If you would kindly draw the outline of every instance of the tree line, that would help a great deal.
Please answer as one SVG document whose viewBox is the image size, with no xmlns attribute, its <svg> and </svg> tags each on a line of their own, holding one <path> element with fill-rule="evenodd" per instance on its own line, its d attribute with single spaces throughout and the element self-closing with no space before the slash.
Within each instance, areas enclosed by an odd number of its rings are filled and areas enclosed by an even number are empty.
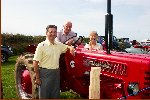
<svg viewBox="0 0 150 100">
<path fill-rule="evenodd" d="M 18 34 L 6 33 L 1 33 L 1 45 L 4 45 L 12 47 L 14 54 L 14 55 L 18 55 L 24 52 L 25 52 L 27 46 L 32 44 L 36 45 L 41 42 L 45 40 L 46 36 L 40 36 L 42 35 L 36 36 L 31 36 L 31 35 L 29 36 L 17 33 Z M 83 43 L 87 43 L 89 40 L 89 38 L 84 38 Z"/>
<path fill-rule="evenodd" d="M 18 34 L 6 33 L 2 33 L 1 36 L 1 45 L 4 45 L 12 47 L 14 54 L 17 55 L 23 53 L 28 45 L 35 44 L 35 45 L 45 40 L 46 37 L 44 36 L 27 36 L 22 34 L 16 33 Z"/>
</svg>

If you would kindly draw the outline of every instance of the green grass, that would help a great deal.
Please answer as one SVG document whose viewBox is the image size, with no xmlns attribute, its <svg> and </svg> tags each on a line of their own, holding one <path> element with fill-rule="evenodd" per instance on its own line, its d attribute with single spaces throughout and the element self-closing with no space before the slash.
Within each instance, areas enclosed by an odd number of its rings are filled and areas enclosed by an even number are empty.
<svg viewBox="0 0 150 100">
<path fill-rule="evenodd" d="M 6 98 L 8 99 L 15 98 L 19 98 L 17 96 L 16 89 L 15 80 L 14 76 L 15 76 L 14 72 L 16 60 L 17 56 L 13 56 L 9 58 L 8 62 L 4 63 L 2 63 L 2 78 L 3 92 L 3 98 L 6 99 Z"/>
<path fill-rule="evenodd" d="M 16 91 L 15 78 L 15 74 L 14 69 L 15 71 L 15 66 L 16 60 L 18 56 L 13 56 L 11 57 L 10 57 L 6 63 L 2 63 L 2 71 L 1 69 L 2 73 L 2 77 L 3 93 L 3 98 L 6 99 L 18 99 L 17 93 Z M 69 98 L 73 99 L 80 98 L 80 96 L 71 90 L 70 91 L 62 92 L 61 93 L 61 98 L 63 99 L 67 99 L 65 98 L 69 99 Z"/>
</svg>

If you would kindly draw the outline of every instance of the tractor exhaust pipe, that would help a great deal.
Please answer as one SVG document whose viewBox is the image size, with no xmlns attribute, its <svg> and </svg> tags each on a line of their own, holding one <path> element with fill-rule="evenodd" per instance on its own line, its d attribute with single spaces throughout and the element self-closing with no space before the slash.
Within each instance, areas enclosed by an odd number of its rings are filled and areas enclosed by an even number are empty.
<svg viewBox="0 0 150 100">
<path fill-rule="evenodd" d="M 107 15 L 105 15 L 105 38 L 106 50 L 107 54 L 110 54 L 110 50 L 112 50 L 112 47 L 113 43 L 112 45 L 113 35 L 113 15 L 111 13 L 111 0 L 107 0 Z"/>
</svg>

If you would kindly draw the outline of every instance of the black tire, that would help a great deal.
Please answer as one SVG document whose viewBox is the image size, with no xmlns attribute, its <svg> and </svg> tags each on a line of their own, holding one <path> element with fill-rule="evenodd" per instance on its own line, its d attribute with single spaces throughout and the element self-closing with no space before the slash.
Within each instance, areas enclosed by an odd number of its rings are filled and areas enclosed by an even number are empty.
<svg viewBox="0 0 150 100">
<path fill-rule="evenodd" d="M 1 62 L 3 63 L 7 61 L 8 59 L 8 55 L 4 52 L 2 52 L 1 55 Z"/>
<path fill-rule="evenodd" d="M 39 97 L 38 94 L 38 90 L 36 84 L 34 84 L 35 76 L 33 65 L 33 54 L 27 54 L 19 56 L 17 60 L 16 59 L 15 70 L 15 76 L 16 86 L 18 97 L 21 99 L 37 99 Z M 30 73 L 28 74 L 27 78 L 28 76 L 28 81 L 23 79 L 26 79 L 23 76 L 23 74 L 25 71 Z"/>
</svg>

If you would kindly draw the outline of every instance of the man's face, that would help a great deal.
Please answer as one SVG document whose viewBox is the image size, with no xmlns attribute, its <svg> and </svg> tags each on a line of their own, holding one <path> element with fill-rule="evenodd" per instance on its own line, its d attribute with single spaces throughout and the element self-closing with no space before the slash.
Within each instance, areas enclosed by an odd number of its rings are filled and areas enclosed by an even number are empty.
<svg viewBox="0 0 150 100">
<path fill-rule="evenodd" d="M 65 33 L 69 33 L 70 32 L 72 27 L 72 23 L 68 23 L 64 25 L 64 31 Z"/>
<path fill-rule="evenodd" d="M 49 28 L 46 34 L 49 40 L 54 40 L 57 36 L 57 29 L 55 28 Z"/>
</svg>

